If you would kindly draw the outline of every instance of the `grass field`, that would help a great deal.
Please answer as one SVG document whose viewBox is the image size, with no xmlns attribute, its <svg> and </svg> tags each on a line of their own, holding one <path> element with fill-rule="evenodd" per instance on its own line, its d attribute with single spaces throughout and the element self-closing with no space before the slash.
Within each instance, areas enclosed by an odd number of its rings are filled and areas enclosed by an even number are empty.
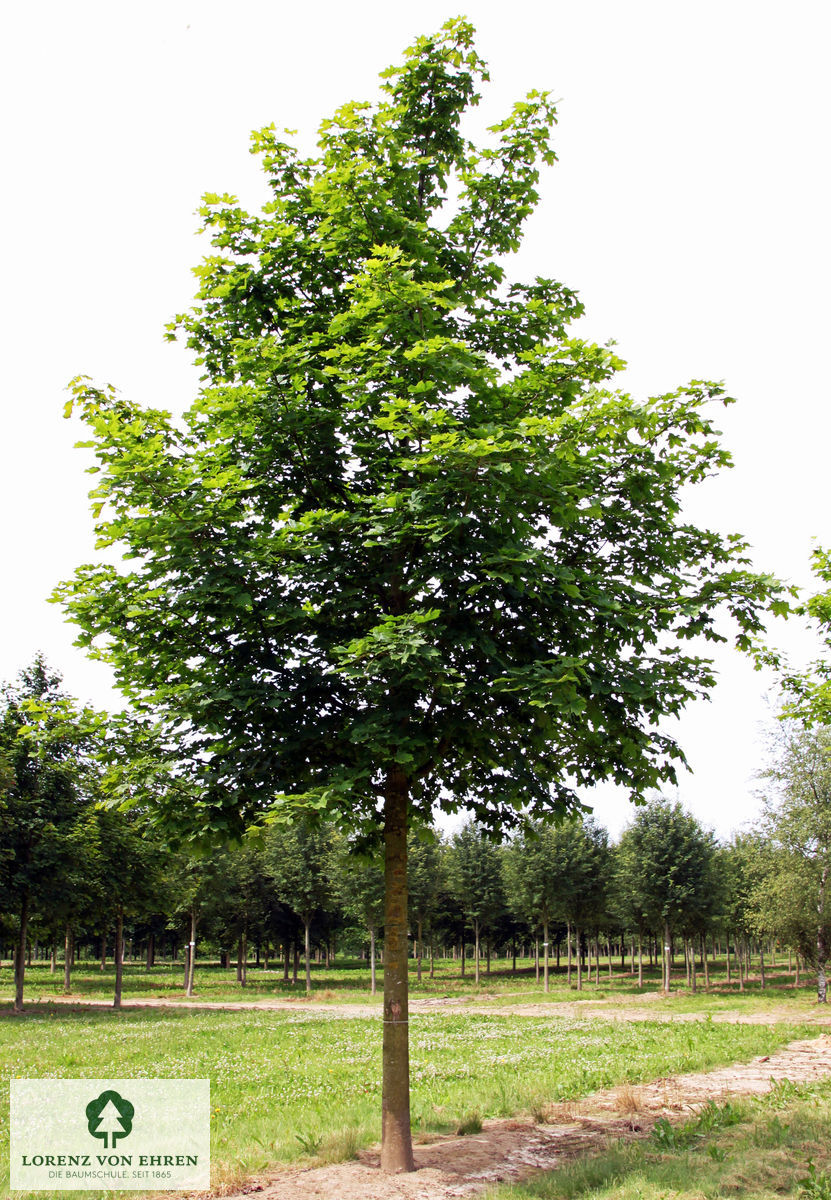
<svg viewBox="0 0 831 1200">
<path fill-rule="evenodd" d="M 493 995 L 505 1003 L 570 1000 L 574 1001 L 638 995 L 637 978 L 614 961 L 611 981 L 606 963 L 602 960 L 599 983 L 585 979 L 582 990 L 577 992 L 575 979 L 569 987 L 564 966 L 559 973 L 552 969 L 549 994 L 544 993 L 542 979 L 537 983 L 532 961 L 519 959 L 517 974 L 512 973 L 510 961 L 494 959 L 490 976 L 485 974 L 484 963 L 478 987 L 474 981 L 471 963 L 462 979 L 458 961 L 437 959 L 433 979 L 424 968 L 421 982 L 417 982 L 415 962 L 410 963 L 410 988 L 412 997 L 471 996 Z M 673 997 L 683 993 L 688 1011 L 744 1006 L 749 1004 L 791 1002 L 801 998 L 810 1003 L 815 996 L 815 981 L 803 974 L 800 989 L 795 989 L 795 976 L 783 964 L 767 970 L 767 986 L 762 992 L 758 974 L 741 991 L 734 968 L 730 985 L 727 981 L 724 961 L 711 967 L 711 991 L 705 994 L 701 977 L 695 995 L 686 988 L 683 971 L 678 971 L 673 983 Z M 234 969 L 222 969 L 216 963 L 196 962 L 194 1003 L 305 997 L 303 973 L 296 984 L 284 981 L 279 965 L 267 971 L 250 964 L 245 988 L 236 981 Z M 378 966 L 378 993 L 371 995 L 368 963 L 345 959 L 328 968 L 318 964 L 312 966 L 312 991 L 315 1001 L 339 1003 L 381 1003 L 382 967 Z M 134 997 L 188 1001 L 184 995 L 182 965 L 166 962 L 147 971 L 143 965 L 127 963 L 124 969 L 124 1000 Z M 80 998 L 110 1000 L 114 992 L 115 970 L 111 961 L 102 973 L 97 963 L 86 961 L 78 965 L 72 975 L 72 994 Z M 25 997 L 30 1000 L 48 999 L 62 995 L 63 971 L 61 962 L 54 973 L 42 962 L 26 969 Z M 11 1000 L 13 993 L 12 971 L 8 963 L 0 967 L 0 1005 Z M 643 993 L 656 993 L 662 985 L 658 968 L 645 972 Z"/>
<path fill-rule="evenodd" d="M 308 1156 L 336 1161 L 378 1138 L 380 1130 L 380 1023 L 375 1019 L 358 1019 L 318 1013 L 253 1011 L 135 1010 L 127 1013 L 62 1011 L 46 1006 L 22 1015 L 0 1018 L 0 1118 L 3 1124 L 1 1173 L 8 1181 L 8 1082 L 11 1077 L 209 1077 L 212 1084 L 213 1181 L 234 1181 L 271 1164 Z M 414 1132 L 452 1131 L 471 1114 L 499 1117 L 530 1110 L 544 1101 L 579 1097 L 603 1086 L 640 1081 L 680 1070 L 696 1070 L 768 1052 L 806 1031 L 790 1025 L 735 1026 L 706 1021 L 681 1024 L 590 1021 L 456 1013 L 419 1015 L 411 1024 Z"/>
<path fill-rule="evenodd" d="M 542 1175 L 522 1185 L 502 1186 L 487 1192 L 482 1200 L 729 1200 L 777 1200 L 785 1195 L 810 1200 L 831 1200 L 831 1083 L 799 1087 L 784 1082 L 762 1099 L 737 1099 L 721 1105 L 710 1104 L 698 1115 L 678 1127 L 659 1122 L 650 1137 L 640 1142 L 616 1145 L 598 1154 Z"/>
<path fill-rule="evenodd" d="M 31 1006 L 23 1015 L 0 1014 L 0 1187 L 8 1184 L 8 1082 L 11 1077 L 209 1077 L 212 1084 L 213 1182 L 237 1182 L 269 1166 L 303 1157 L 333 1162 L 378 1139 L 380 1131 L 380 1022 L 334 1006 L 382 1000 L 370 996 L 367 964 L 342 960 L 333 968 L 313 967 L 313 999 L 331 1004 L 331 1011 L 304 1011 L 305 986 L 284 983 L 281 972 L 250 968 L 247 988 L 239 987 L 234 971 L 200 963 L 193 1003 L 183 997 L 181 965 L 162 963 L 149 972 L 136 963 L 125 967 L 124 1004 L 135 998 L 182 1001 L 174 1008 L 135 1008 L 127 1011 L 68 1009 L 48 1003 L 60 995 L 64 976 L 39 963 L 27 970 L 26 997 Z M 470 971 L 462 981 L 458 962 L 438 961 L 434 979 L 411 980 L 413 998 L 457 997 L 506 1007 L 500 1016 L 464 1010 L 414 1013 L 411 1026 L 414 1134 L 452 1132 L 467 1121 L 536 1111 L 548 1102 L 573 1100 L 602 1087 L 641 1082 L 678 1071 L 700 1070 L 770 1052 L 791 1039 L 814 1032 L 799 1024 L 816 1006 L 811 979 L 798 989 L 780 964 L 763 992 L 754 980 L 741 992 L 713 967 L 711 992 L 679 990 L 667 999 L 659 995 L 657 971 L 640 993 L 636 978 L 616 967 L 611 985 L 606 970 L 580 992 L 555 973 L 547 997 L 526 959 L 515 976 L 503 959 L 476 988 Z M 687 1144 L 622 1148 L 562 1185 L 576 1190 L 551 1195 L 643 1197 L 676 1196 L 672 1186 L 659 1181 L 707 1152 L 703 1138 L 691 1134 Z M 656 1019 L 629 1023 L 561 1016 L 512 1015 L 512 1004 L 564 1000 L 638 1003 L 643 995 Z M 114 969 L 83 962 L 73 975 L 73 995 L 78 999 L 112 999 Z M 196 1008 L 199 1002 L 258 1001 L 292 996 L 299 1002 L 289 1010 L 208 1011 Z M 738 1025 L 709 1021 L 708 1016 L 725 1009 L 767 1011 L 777 1007 L 778 1024 Z M 706 1162 L 717 1172 L 734 1152 L 719 1145 Z M 625 1170 L 628 1179 L 645 1179 L 624 1194 L 608 1182 Z M 12 999 L 11 971 L 0 970 L 0 1005 Z M 700 1014 L 701 1020 L 671 1024 L 661 1019 L 679 1012 Z M 761 1127 L 771 1114 L 762 1108 L 747 1129 Z M 738 1121 L 723 1137 L 740 1138 Z M 516 1190 L 515 1196 L 550 1195 Z M 688 1194 L 719 1196 L 719 1190 Z M 831 1190 L 813 1199 L 831 1200 Z M 73 1193 L 54 1192 L 55 1200 Z"/>
</svg>

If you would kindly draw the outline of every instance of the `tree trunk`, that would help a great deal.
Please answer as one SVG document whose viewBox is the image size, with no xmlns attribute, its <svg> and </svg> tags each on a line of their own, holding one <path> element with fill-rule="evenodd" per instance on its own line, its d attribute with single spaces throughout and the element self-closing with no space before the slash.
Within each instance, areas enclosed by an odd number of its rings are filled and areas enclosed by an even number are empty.
<svg viewBox="0 0 831 1200">
<path fill-rule="evenodd" d="M 429 948 L 430 952 L 430 966 L 429 977 L 433 980 L 435 967 L 434 960 L 434 944 L 433 935 L 431 931 L 430 946 Z"/>
<path fill-rule="evenodd" d="M 663 988 L 666 993 L 670 993 L 670 980 L 672 949 L 670 932 L 668 922 L 664 923 L 664 942 L 663 965 L 663 972 L 664 976 L 663 983 Z"/>
<path fill-rule="evenodd" d="M 293 958 L 292 985 L 297 984 L 298 980 L 299 966 L 299 947 L 295 938 L 293 945 Z"/>
<path fill-rule="evenodd" d="M 64 971 L 64 981 L 63 990 L 64 994 L 69 994 L 71 990 L 71 976 L 74 954 L 74 938 L 71 924 L 67 922 L 65 930 Z"/>
<path fill-rule="evenodd" d="M 731 966 L 730 943 L 730 937 L 728 933 L 726 948 L 726 981 L 728 985 L 731 984 Z"/>
<path fill-rule="evenodd" d="M 188 972 L 186 990 L 186 995 L 190 998 L 193 994 L 194 975 L 195 965 L 196 931 L 196 912 L 194 907 L 191 911 L 190 940 L 189 941 Z"/>
<path fill-rule="evenodd" d="M 465 945 L 464 938 L 462 938 L 460 950 L 461 960 L 461 978 L 464 979 L 466 970 Z"/>
<path fill-rule="evenodd" d="M 477 987 L 480 981 L 480 960 L 479 925 L 478 920 L 474 920 L 473 924 L 474 932 L 474 959 L 475 963 L 474 972 L 474 980 Z"/>
<path fill-rule="evenodd" d="M 697 990 L 697 978 L 696 971 L 695 948 L 694 939 L 690 937 L 689 944 L 689 956 L 690 966 L 691 988 L 694 994 Z"/>
<path fill-rule="evenodd" d="M 417 968 L 417 982 L 421 984 L 422 974 L 422 921 L 419 917 L 417 925 L 418 945 Z"/>
<path fill-rule="evenodd" d="M 643 988 L 643 957 L 642 936 L 639 932 L 638 939 L 638 986 L 639 990 Z"/>
<path fill-rule="evenodd" d="M 29 901 L 27 894 L 21 905 L 20 924 L 14 962 L 15 988 L 14 1012 L 23 1012 L 23 1002 L 27 936 Z"/>
<path fill-rule="evenodd" d="M 535 940 L 535 982 L 539 983 L 540 975 L 539 939 L 537 937 Z"/>
<path fill-rule="evenodd" d="M 706 935 L 702 934 L 701 936 L 702 954 L 702 960 L 705 984 L 705 990 L 709 991 L 710 984 L 709 973 L 709 965 L 707 953 Z"/>
<path fill-rule="evenodd" d="M 55 942 L 53 940 L 50 953 L 50 974 L 54 974 L 56 970 L 56 961 L 57 955 Z"/>
<path fill-rule="evenodd" d="M 549 979 L 549 961 L 548 928 L 548 919 L 546 915 L 543 922 L 544 979 L 544 990 L 547 994 L 550 990 Z"/>
<path fill-rule="evenodd" d="M 304 926 L 304 954 L 305 976 L 305 987 L 306 995 L 311 995 L 311 960 L 310 931 L 311 917 L 308 913 L 303 916 Z"/>
<path fill-rule="evenodd" d="M 569 987 L 571 986 L 572 976 L 572 930 L 571 923 L 567 922 L 567 983 Z"/>
<path fill-rule="evenodd" d="M 613 977 L 612 962 L 612 949 L 610 939 L 607 937 L 606 941 L 608 958 L 608 974 L 610 985 Z"/>
<path fill-rule="evenodd" d="M 817 980 L 817 1002 L 823 1004 L 827 1003 L 826 963 L 828 956 L 828 950 L 826 942 L 824 914 L 824 899 L 828 874 L 828 866 L 824 865 L 821 873 L 817 904 L 817 915 L 818 919 L 816 940 L 818 973 Z"/>
<path fill-rule="evenodd" d="M 154 934 L 150 933 L 147 944 L 146 957 L 146 970 L 149 972 L 154 965 L 155 947 L 155 941 Z"/>
<path fill-rule="evenodd" d="M 376 942 L 375 925 L 370 925 L 370 959 L 371 981 L 371 994 L 375 995 L 377 990 L 376 971 Z"/>
<path fill-rule="evenodd" d="M 106 933 L 103 933 L 101 937 L 100 969 L 102 973 L 105 971 L 106 963 L 106 954 L 107 944 Z"/>
<path fill-rule="evenodd" d="M 408 791 L 406 776 L 399 768 L 391 768 L 388 772 L 384 806 L 385 892 L 384 1014 L 382 1060 L 382 1133 L 381 1168 L 389 1173 L 414 1171 L 410 1119 L 408 1018 L 407 908 L 408 900 L 407 877 L 407 813 Z"/>
<path fill-rule="evenodd" d="M 115 989 L 113 1007 L 120 1008 L 122 1000 L 123 966 L 123 908 L 120 904 L 117 909 L 116 924 L 116 933 L 114 953 L 115 957 Z"/>
<path fill-rule="evenodd" d="M 577 990 L 582 991 L 582 957 L 581 934 L 579 925 L 575 925 L 576 952 L 577 980 Z"/>
</svg>

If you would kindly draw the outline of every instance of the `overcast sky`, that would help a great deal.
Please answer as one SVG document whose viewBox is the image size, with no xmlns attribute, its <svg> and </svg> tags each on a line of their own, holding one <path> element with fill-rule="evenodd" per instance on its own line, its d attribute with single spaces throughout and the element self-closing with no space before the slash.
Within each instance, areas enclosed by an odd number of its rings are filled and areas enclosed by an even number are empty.
<svg viewBox="0 0 831 1200">
<path fill-rule="evenodd" d="M 831 89 L 827 64 L 831 9 L 826 3 L 654 2 L 436 3 L 282 3 L 169 0 L 139 4 L 74 2 L 5 6 L 2 21 L 2 324 L 2 624 L 0 679 L 12 678 L 39 648 L 63 672 L 68 690 L 102 707 L 117 707 L 105 667 L 86 661 L 47 594 L 93 553 L 84 454 L 71 448 L 82 431 L 61 417 L 67 381 L 82 372 L 142 402 L 182 410 L 195 394 L 196 376 L 184 349 L 163 342 L 163 325 L 193 297 L 192 268 L 207 249 L 196 235 L 195 210 L 204 191 L 231 191 L 253 206 L 264 197 L 256 163 L 247 151 L 249 130 L 272 122 L 298 130 L 300 143 L 312 147 L 317 125 L 338 103 L 375 96 L 378 75 L 414 39 L 462 12 L 473 20 L 491 75 L 475 124 L 498 119 L 530 88 L 549 89 L 558 100 L 557 165 L 542 176 L 539 205 L 513 269 L 518 277 L 553 276 L 578 290 L 588 310 L 580 332 L 603 341 L 613 337 L 630 367 L 621 384 L 639 395 L 667 390 L 692 378 L 722 379 L 739 402 L 720 421 L 737 466 L 690 500 L 694 519 L 749 537 L 757 566 L 810 589 L 809 556 L 815 540 L 829 545 L 829 348 L 831 255 L 828 155 Z M 770 719 L 764 695 L 772 684 L 731 651 L 718 655 L 720 683 L 710 702 L 690 709 L 675 729 L 694 771 L 682 778 L 678 796 L 723 837 L 755 815 L 754 774 L 761 764 L 760 723 Z M 608 790 L 597 798 L 597 816 L 617 833 L 631 815 L 627 799 Z M 799 659 L 815 652 L 809 635 L 777 621 L 772 634 Z"/>
</svg>

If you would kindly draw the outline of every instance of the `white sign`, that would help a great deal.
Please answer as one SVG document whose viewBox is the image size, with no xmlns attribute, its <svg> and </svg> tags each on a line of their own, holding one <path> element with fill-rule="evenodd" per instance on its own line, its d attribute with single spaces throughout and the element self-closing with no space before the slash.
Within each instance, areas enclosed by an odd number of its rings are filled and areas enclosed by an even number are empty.
<svg viewBox="0 0 831 1200">
<path fill-rule="evenodd" d="M 210 1081 L 206 1079 L 14 1079 L 10 1081 L 10 1185 L 13 1191 L 80 1189 L 103 1191 L 127 1189 L 151 1191 L 208 1189 L 210 1185 Z"/>
</svg>

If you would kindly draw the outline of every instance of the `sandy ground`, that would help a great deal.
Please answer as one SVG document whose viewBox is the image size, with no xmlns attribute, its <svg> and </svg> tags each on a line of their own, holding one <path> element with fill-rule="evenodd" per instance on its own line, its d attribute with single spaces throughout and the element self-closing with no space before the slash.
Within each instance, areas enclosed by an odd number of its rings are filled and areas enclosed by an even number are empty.
<svg viewBox="0 0 831 1200">
<path fill-rule="evenodd" d="M 439 1139 L 415 1147 L 416 1172 L 392 1177 L 380 1172 L 377 1148 L 362 1153 L 357 1161 L 307 1169 L 289 1168 L 248 1184 L 242 1191 L 227 1194 L 226 1200 L 238 1200 L 256 1193 L 257 1200 L 444 1200 L 451 1197 L 474 1196 L 499 1181 L 516 1182 L 603 1147 L 609 1139 L 646 1137 L 659 1116 L 679 1121 L 709 1100 L 719 1101 L 732 1095 L 763 1094 L 777 1081 L 808 1082 L 831 1076 L 831 1035 L 824 1034 L 815 1039 L 793 1042 L 775 1054 L 713 1071 L 661 1079 L 645 1085 L 600 1091 L 572 1105 L 551 1109 L 546 1124 L 517 1120 L 486 1121 L 480 1134 Z"/>
<path fill-rule="evenodd" d="M 652 1003 L 663 998 L 660 992 L 652 992 L 636 996 L 622 995 L 612 1003 L 608 998 L 601 1000 L 501 1003 L 499 995 L 471 997 L 437 997 L 410 1000 L 410 1013 L 458 1013 L 507 1016 L 556 1017 L 568 1019 L 595 1018 L 607 1020 L 689 1022 L 703 1019 L 706 1014 L 700 1011 L 685 1012 L 653 1009 Z M 209 1011 L 229 1011 L 246 1010 L 320 1014 L 333 1019 L 381 1018 L 381 1001 L 374 1003 L 336 1004 L 298 998 L 243 1001 L 186 1001 L 156 997 L 131 997 L 123 1003 L 122 1011 L 139 1008 Z M 779 1023 L 831 1025 L 831 1006 L 799 1009 L 784 1005 L 764 1007 L 756 1011 L 726 1010 L 709 1014 L 712 1021 L 745 1024 L 764 1024 Z M 81 1011 L 92 1009 L 112 1009 L 112 1000 L 92 999 L 77 994 L 25 1001 L 25 1008 L 35 1008 L 52 1004 L 66 1006 Z M 12 1007 L 7 1003 L 0 1012 L 9 1013 Z"/>
</svg>

